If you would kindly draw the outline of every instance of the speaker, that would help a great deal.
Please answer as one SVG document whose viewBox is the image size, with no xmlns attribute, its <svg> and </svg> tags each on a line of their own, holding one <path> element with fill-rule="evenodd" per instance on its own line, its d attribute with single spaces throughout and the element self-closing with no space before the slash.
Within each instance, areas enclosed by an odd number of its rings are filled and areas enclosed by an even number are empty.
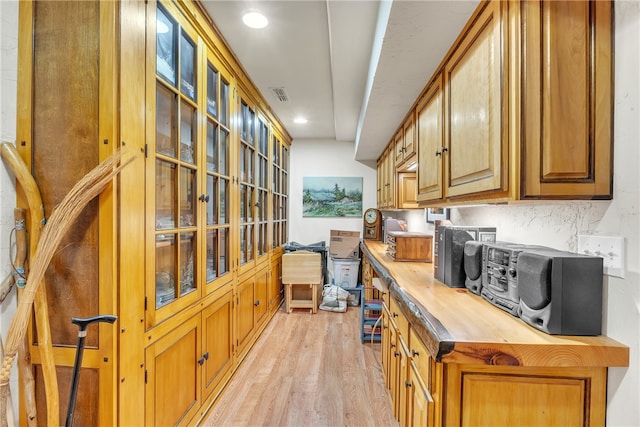
<svg viewBox="0 0 640 427">
<path fill-rule="evenodd" d="M 461 288 L 465 288 L 464 253 L 465 243 L 472 240 L 483 241 L 495 241 L 496 227 L 456 226 L 439 226 L 438 231 L 438 253 L 437 266 L 438 266 L 436 278 L 441 282 L 450 287 Z"/>
<path fill-rule="evenodd" d="M 590 336 L 588 335 L 601 335 L 603 280 L 603 258 L 552 250 L 528 250 L 519 254 L 517 263 L 518 287 L 520 300 L 519 317 L 531 326 L 550 334 Z"/>
<path fill-rule="evenodd" d="M 483 247 L 483 243 L 475 240 L 471 240 L 464 243 L 464 259 L 463 263 L 465 275 L 466 275 L 465 284 L 466 288 L 476 295 L 480 295 L 482 284 L 482 267 Z"/>
</svg>

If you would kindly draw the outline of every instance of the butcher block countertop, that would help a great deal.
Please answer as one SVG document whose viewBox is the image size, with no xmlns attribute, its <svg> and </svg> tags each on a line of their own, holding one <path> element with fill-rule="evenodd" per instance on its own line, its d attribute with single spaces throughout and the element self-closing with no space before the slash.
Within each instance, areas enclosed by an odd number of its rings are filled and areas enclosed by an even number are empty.
<svg viewBox="0 0 640 427">
<path fill-rule="evenodd" d="M 448 363 L 542 367 L 590 367 L 629 366 L 629 347 L 605 336 L 571 336 L 549 335 L 530 326 L 520 319 L 492 305 L 481 297 L 462 289 L 450 288 L 434 279 L 432 263 L 414 262 L 394 262 L 385 252 L 386 245 L 381 242 L 364 240 L 361 245 L 364 256 L 368 258 L 382 285 L 388 289 L 409 322 L 411 327 L 422 340 L 432 357 L 438 362 Z"/>
</svg>

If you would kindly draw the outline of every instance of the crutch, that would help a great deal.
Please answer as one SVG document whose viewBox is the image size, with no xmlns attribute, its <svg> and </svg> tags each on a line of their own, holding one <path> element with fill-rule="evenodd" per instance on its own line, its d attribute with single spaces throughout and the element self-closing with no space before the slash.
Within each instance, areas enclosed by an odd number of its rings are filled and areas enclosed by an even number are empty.
<svg viewBox="0 0 640 427">
<path fill-rule="evenodd" d="M 105 322 L 113 324 L 117 318 L 117 316 L 111 315 L 98 315 L 87 318 L 72 318 L 71 322 L 79 326 L 77 345 L 73 371 L 72 382 L 65 426 L 67 427 L 71 427 L 72 425 L 78 386 L 80 370 L 83 355 L 84 343 L 86 337 L 88 325 L 95 322 Z"/>
</svg>

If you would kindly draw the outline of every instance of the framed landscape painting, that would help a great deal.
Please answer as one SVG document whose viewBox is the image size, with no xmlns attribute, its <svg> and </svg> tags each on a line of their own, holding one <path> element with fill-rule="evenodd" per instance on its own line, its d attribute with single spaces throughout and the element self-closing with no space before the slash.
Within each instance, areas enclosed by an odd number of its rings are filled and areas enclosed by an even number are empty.
<svg viewBox="0 0 640 427">
<path fill-rule="evenodd" d="M 303 217 L 362 217 L 362 177 L 303 177 Z"/>
</svg>

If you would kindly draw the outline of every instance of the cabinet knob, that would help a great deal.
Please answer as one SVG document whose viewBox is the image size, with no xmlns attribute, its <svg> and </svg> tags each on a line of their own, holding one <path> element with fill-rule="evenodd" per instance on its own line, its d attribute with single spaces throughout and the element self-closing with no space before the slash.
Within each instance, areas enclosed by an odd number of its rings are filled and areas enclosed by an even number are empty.
<svg viewBox="0 0 640 427">
<path fill-rule="evenodd" d="M 440 150 L 436 150 L 435 155 L 436 156 L 440 156 L 442 153 L 442 151 Z"/>
<path fill-rule="evenodd" d="M 412 350 L 412 356 L 415 357 L 419 355 L 419 352 L 415 350 Z"/>
<path fill-rule="evenodd" d="M 203 194 L 199 196 L 199 200 L 203 202 L 208 202 L 209 200 L 209 195 L 208 195 Z"/>
<path fill-rule="evenodd" d="M 254 306 L 258 306 L 260 305 L 260 301 L 258 300 L 257 299 L 254 303 Z"/>
<path fill-rule="evenodd" d="M 203 356 L 204 359 L 207 360 L 208 360 L 209 356 L 209 352 L 206 352 Z"/>
<path fill-rule="evenodd" d="M 443 153 L 448 152 L 448 148 L 446 147 L 442 147 L 441 152 Z"/>
<path fill-rule="evenodd" d="M 405 381 L 405 385 L 408 389 L 408 387 L 412 387 L 412 383 L 409 381 Z"/>
<path fill-rule="evenodd" d="M 395 353 L 394 351 L 394 357 L 396 357 L 400 356 L 400 353 L 396 351 Z"/>
<path fill-rule="evenodd" d="M 395 312 L 391 315 L 395 318 L 398 317 L 398 313 L 396 312 Z"/>
<path fill-rule="evenodd" d="M 205 361 L 205 358 L 204 357 L 200 357 L 202 358 L 198 359 L 198 363 L 199 365 L 203 365 Z"/>
</svg>

